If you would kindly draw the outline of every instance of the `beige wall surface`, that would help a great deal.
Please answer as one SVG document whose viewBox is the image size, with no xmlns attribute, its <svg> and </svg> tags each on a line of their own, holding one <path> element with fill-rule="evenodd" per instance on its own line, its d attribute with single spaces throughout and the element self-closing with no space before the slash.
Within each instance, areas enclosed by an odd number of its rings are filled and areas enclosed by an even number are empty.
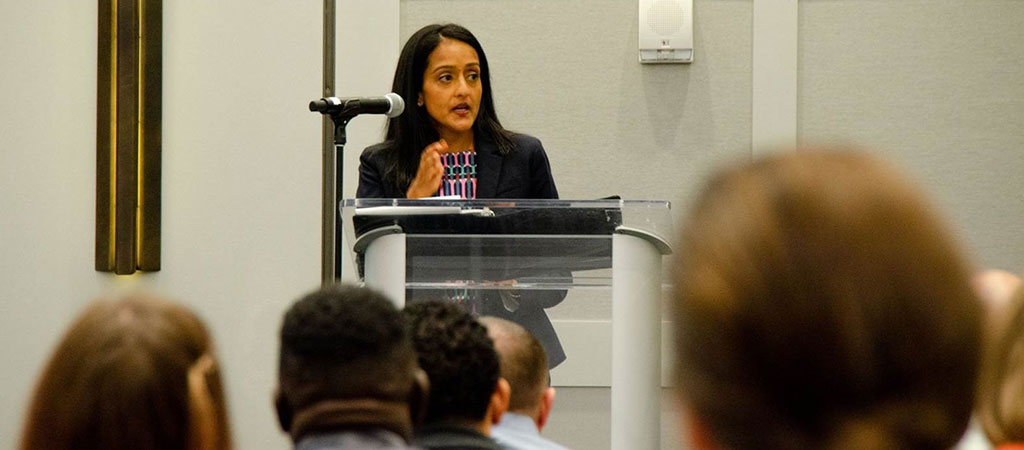
<svg viewBox="0 0 1024 450">
<path fill-rule="evenodd" d="M 295 297 L 319 284 L 320 121 L 306 110 L 306 102 L 321 92 L 321 6 L 320 2 L 164 1 L 163 141 L 163 256 L 161 272 L 122 277 L 93 271 L 93 237 L 95 194 L 96 2 L 74 0 L 55 2 L 0 2 L 0 197 L 0 340 L 0 448 L 14 448 L 33 383 L 63 329 L 89 299 L 112 290 L 143 288 L 164 292 L 192 306 L 209 324 L 220 351 L 238 449 L 280 449 L 288 446 L 273 417 L 271 397 L 276 372 L 277 332 L 282 311 Z"/>
<path fill-rule="evenodd" d="M 804 141 L 858 143 L 898 162 L 923 183 L 961 232 L 980 265 L 1019 272 L 1024 269 L 1024 240 L 1018 238 L 1024 216 L 1024 8 L 1021 1 L 901 1 L 867 0 L 839 1 L 805 0 L 800 3 L 799 135 Z"/>
</svg>

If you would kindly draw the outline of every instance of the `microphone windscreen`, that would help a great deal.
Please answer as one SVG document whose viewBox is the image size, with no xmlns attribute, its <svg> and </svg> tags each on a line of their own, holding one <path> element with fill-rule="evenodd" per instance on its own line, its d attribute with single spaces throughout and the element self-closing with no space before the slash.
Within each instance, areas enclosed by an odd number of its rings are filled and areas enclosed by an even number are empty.
<svg viewBox="0 0 1024 450">
<path fill-rule="evenodd" d="M 385 97 L 389 102 L 391 106 L 389 110 L 384 114 L 391 119 L 400 115 L 404 112 L 405 106 L 404 100 L 397 94 L 392 92 L 385 95 Z"/>
</svg>

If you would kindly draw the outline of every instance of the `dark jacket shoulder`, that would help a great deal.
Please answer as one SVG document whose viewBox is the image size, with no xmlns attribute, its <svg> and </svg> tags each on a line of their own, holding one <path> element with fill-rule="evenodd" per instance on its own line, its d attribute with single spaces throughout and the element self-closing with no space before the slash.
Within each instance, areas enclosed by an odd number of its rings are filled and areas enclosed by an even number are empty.
<svg viewBox="0 0 1024 450">
<path fill-rule="evenodd" d="M 478 150 L 478 171 L 479 177 L 478 198 L 531 199 L 557 199 L 558 193 L 551 171 L 550 163 L 540 140 L 532 136 L 514 132 L 510 137 L 513 144 L 513 151 L 505 155 L 500 155 L 495 144 L 485 141 L 480 143 Z"/>
<path fill-rule="evenodd" d="M 395 186 L 393 182 L 385 179 L 385 175 L 387 160 L 386 156 L 388 152 L 394 151 L 394 146 L 389 142 L 383 142 L 367 147 L 360 155 L 359 177 L 356 198 L 405 198 L 405 187 Z"/>
</svg>

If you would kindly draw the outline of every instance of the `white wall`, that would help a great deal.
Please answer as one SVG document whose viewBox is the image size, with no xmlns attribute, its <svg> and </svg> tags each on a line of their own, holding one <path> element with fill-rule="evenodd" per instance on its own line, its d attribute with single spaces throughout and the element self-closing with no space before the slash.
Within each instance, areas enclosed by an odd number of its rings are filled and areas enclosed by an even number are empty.
<svg viewBox="0 0 1024 450">
<path fill-rule="evenodd" d="M 165 292 L 192 306 L 206 319 L 220 348 L 238 448 L 286 448 L 287 442 L 276 428 L 270 401 L 276 370 L 276 333 L 282 311 L 294 298 L 319 284 L 320 120 L 306 110 L 306 103 L 321 93 L 321 6 L 320 2 L 164 1 L 163 192 L 163 270 L 124 278 L 93 271 L 95 165 L 96 1 L 0 2 L 0 119 L 0 255 L 0 327 L 3 331 L 0 362 L 0 447 L 12 448 L 17 438 L 25 404 L 37 374 L 64 327 L 88 299 L 111 289 L 144 287 Z"/>
<path fill-rule="evenodd" d="M 801 1 L 800 22 L 799 134 L 806 141 L 847 141 L 865 145 L 903 165 L 923 183 L 962 231 L 979 264 L 1019 272 L 1024 270 L 1024 241 L 1018 237 L 1024 218 L 1024 61 L 1024 2 L 1010 0 L 908 1 L 897 2 L 878 0 L 825 1 Z"/>
</svg>

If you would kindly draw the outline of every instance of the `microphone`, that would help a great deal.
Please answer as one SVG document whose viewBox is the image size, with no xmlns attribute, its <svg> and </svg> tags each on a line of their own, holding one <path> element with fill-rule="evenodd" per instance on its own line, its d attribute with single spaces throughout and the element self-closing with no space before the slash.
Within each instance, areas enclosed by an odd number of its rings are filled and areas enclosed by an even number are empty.
<svg viewBox="0 0 1024 450">
<path fill-rule="evenodd" d="M 347 98 L 329 97 L 309 102 L 309 111 L 335 116 L 339 115 L 351 117 L 361 114 L 383 114 L 390 118 L 399 116 L 404 110 L 405 105 L 403 100 L 398 94 L 389 93 L 381 97 Z"/>
</svg>

